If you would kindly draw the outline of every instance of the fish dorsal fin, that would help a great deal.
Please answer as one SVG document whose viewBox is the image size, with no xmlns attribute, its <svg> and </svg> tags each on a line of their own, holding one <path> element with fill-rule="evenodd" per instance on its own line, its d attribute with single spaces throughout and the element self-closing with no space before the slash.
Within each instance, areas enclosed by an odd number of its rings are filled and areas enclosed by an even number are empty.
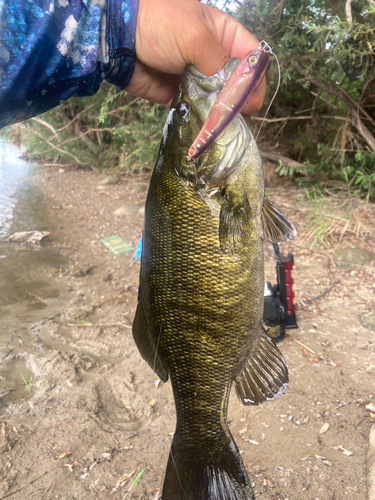
<svg viewBox="0 0 375 500">
<path fill-rule="evenodd" d="M 286 391 L 288 384 L 288 370 L 283 356 L 266 331 L 262 328 L 262 333 L 257 345 L 251 356 L 246 363 L 240 374 L 236 379 L 236 392 L 239 398 L 244 405 L 257 405 L 263 402 L 273 400 L 279 398 Z"/>
<path fill-rule="evenodd" d="M 265 196 L 264 199 L 262 213 L 262 238 L 267 241 L 275 243 L 292 240 L 296 238 L 297 234 L 296 230 L 294 226 L 283 212 L 272 202 Z"/>
<path fill-rule="evenodd" d="M 219 238 L 221 251 L 231 254 L 235 254 L 237 246 L 244 235 L 244 228 L 248 223 L 250 212 L 250 206 L 246 194 L 243 194 L 240 200 L 236 200 L 236 202 L 226 196 L 223 199 L 220 212 L 219 225 Z"/>
</svg>

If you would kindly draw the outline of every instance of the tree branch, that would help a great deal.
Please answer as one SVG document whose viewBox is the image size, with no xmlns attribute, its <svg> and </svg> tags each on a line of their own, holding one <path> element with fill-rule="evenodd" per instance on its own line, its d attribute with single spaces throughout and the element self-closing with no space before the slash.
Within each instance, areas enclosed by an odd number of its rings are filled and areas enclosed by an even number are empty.
<svg viewBox="0 0 375 500">
<path fill-rule="evenodd" d="M 346 16 L 350 31 L 352 28 L 352 24 L 353 20 L 352 19 L 351 2 L 353 0 L 346 0 L 345 9 Z"/>
<path fill-rule="evenodd" d="M 34 130 L 31 132 L 34 133 L 47 144 L 53 149 L 64 155 L 66 155 L 74 159 L 75 162 L 80 165 L 88 165 L 88 163 L 84 162 L 83 162 L 71 153 L 64 150 L 60 149 L 53 144 L 48 140 L 43 137 L 38 131 Z M 30 130 L 26 128 L 28 127 L 23 126 L 21 127 L 25 129 L 30 133 Z"/>
<path fill-rule="evenodd" d="M 359 115 L 358 108 L 367 116 L 367 113 L 361 108 L 360 108 L 358 103 L 342 89 L 335 85 L 335 87 L 329 87 L 318 79 L 310 75 L 298 62 L 291 60 L 290 63 L 294 68 L 308 80 L 316 86 L 329 94 L 334 95 L 344 102 L 348 109 L 349 113 L 349 120 L 352 126 L 354 126 L 373 151 L 375 152 L 375 138 L 368 128 L 364 125 Z M 372 123 L 371 116 L 370 119 Z"/>
<path fill-rule="evenodd" d="M 52 125 L 45 121 L 39 118 L 34 117 L 30 119 L 44 126 L 50 130 L 53 134 L 56 134 L 56 131 Z"/>
<path fill-rule="evenodd" d="M 273 161 L 278 162 L 280 161 L 285 165 L 292 168 L 302 167 L 302 164 L 294 160 L 289 158 L 282 155 L 270 153 L 259 150 L 259 152 L 262 158 Z"/>
</svg>

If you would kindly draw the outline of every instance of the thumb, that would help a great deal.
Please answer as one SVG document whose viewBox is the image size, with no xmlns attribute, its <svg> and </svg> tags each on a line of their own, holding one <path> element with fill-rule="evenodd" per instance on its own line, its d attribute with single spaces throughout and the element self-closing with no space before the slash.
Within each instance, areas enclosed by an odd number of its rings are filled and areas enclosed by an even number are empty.
<svg viewBox="0 0 375 500">
<path fill-rule="evenodd" d="M 229 59 L 224 49 L 218 40 L 215 33 L 207 26 L 201 25 L 199 32 L 200 33 L 190 34 L 187 47 L 189 49 L 186 58 L 187 62 L 193 65 L 197 70 L 206 75 L 211 76 L 222 69 L 228 61 Z"/>
</svg>

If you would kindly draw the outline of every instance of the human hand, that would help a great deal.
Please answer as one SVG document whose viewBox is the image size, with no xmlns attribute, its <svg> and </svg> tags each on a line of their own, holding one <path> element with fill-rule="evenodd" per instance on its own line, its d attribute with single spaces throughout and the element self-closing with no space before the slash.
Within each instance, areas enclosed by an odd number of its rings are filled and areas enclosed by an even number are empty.
<svg viewBox="0 0 375 500">
<path fill-rule="evenodd" d="M 216 71 L 221 70 L 229 58 L 236 57 L 242 58 L 250 51 L 258 47 L 259 43 L 255 37 L 229 15 L 218 9 L 201 3 L 197 0 L 139 0 L 139 6 L 135 41 L 137 60 L 132 80 L 126 90 L 132 94 L 169 107 L 187 64 L 192 64 L 201 72 L 207 75 L 213 75 Z M 266 92 L 266 82 L 264 78 L 246 102 L 241 111 L 244 115 L 260 111 Z"/>
</svg>

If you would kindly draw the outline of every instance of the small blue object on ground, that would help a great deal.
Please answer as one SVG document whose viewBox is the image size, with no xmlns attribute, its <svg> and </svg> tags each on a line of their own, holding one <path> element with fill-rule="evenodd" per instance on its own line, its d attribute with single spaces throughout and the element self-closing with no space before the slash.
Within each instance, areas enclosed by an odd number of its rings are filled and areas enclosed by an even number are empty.
<svg viewBox="0 0 375 500">
<path fill-rule="evenodd" d="M 141 259 L 142 249 L 142 237 L 141 237 L 138 243 L 134 254 L 132 260 L 135 261 L 139 260 Z"/>
</svg>

